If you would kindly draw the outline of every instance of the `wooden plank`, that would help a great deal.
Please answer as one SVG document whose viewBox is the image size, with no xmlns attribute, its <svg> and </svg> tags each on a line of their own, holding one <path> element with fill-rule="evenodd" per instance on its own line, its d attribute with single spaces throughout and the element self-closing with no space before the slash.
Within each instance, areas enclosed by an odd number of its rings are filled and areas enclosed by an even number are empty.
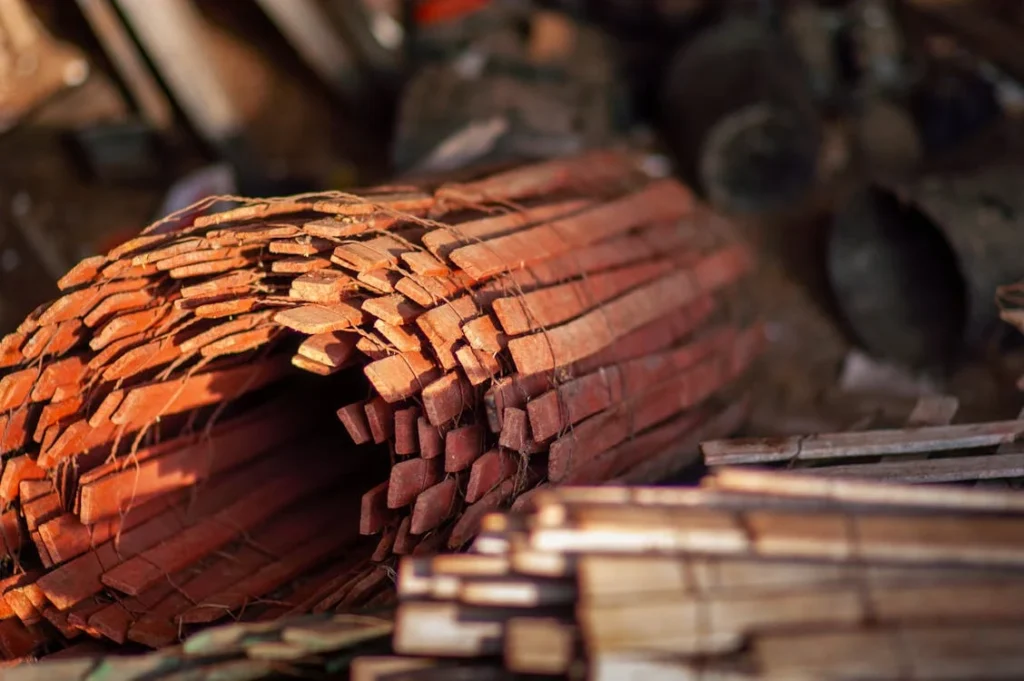
<svg viewBox="0 0 1024 681">
<path fill-rule="evenodd" d="M 444 433 L 441 428 L 432 426 L 426 416 L 420 416 L 417 420 L 417 437 L 420 447 L 420 453 L 422 457 L 428 459 L 440 456 L 444 453 Z"/>
<path fill-rule="evenodd" d="M 529 401 L 526 406 L 533 435 L 538 440 L 547 440 L 569 426 L 642 392 L 665 377 L 686 369 L 706 358 L 730 348 L 735 338 L 735 329 L 720 329 L 703 336 L 689 344 L 665 353 L 652 354 L 635 360 L 606 366 L 597 371 L 565 383 Z"/>
<path fill-rule="evenodd" d="M 390 440 L 394 434 L 394 419 L 393 410 L 389 404 L 378 395 L 365 404 L 364 409 L 368 426 L 375 444 L 382 444 Z"/>
<path fill-rule="evenodd" d="M 495 356 L 477 350 L 465 345 L 458 348 L 455 352 L 455 356 L 471 385 L 476 386 L 487 383 L 502 371 L 501 365 Z"/>
<path fill-rule="evenodd" d="M 577 316 L 592 308 L 669 272 L 673 266 L 669 261 L 659 260 L 592 274 L 578 280 L 521 294 L 500 298 L 493 302 L 493 310 L 505 333 L 511 336 L 519 335 L 564 322 Z"/>
<path fill-rule="evenodd" d="M 508 346 L 518 371 L 525 374 L 539 373 L 572 363 L 599 352 L 627 334 L 697 299 L 700 295 L 714 290 L 731 282 L 744 273 L 750 265 L 750 254 L 743 246 L 735 246 L 706 257 L 691 269 L 667 276 L 630 292 L 572 321 L 538 333 L 511 339 Z"/>
<path fill-rule="evenodd" d="M 445 437 L 445 471 L 449 473 L 455 473 L 469 468 L 477 458 L 483 454 L 486 438 L 484 428 L 476 423 L 448 430 Z"/>
<path fill-rule="evenodd" d="M 416 535 L 420 535 L 435 529 L 456 512 L 457 508 L 457 494 L 459 485 L 457 477 L 449 477 L 421 492 L 416 498 L 411 516 L 410 533 Z"/>
<path fill-rule="evenodd" d="M 1024 627 L 993 624 L 978 626 L 941 627 L 927 625 L 871 628 L 867 630 L 790 632 L 759 636 L 754 640 L 752 653 L 755 664 L 771 678 L 814 679 L 849 677 L 852 673 L 862 678 L 885 679 L 911 678 L 922 681 L 938 681 L 951 678 L 1002 679 L 1019 678 L 1024 672 L 1024 655 L 1015 643 L 1024 633 Z"/>
<path fill-rule="evenodd" d="M 405 328 L 387 323 L 378 318 L 374 323 L 374 329 L 401 352 L 419 352 L 424 348 L 420 338 L 413 332 Z"/>
<path fill-rule="evenodd" d="M 498 215 L 475 219 L 428 232 L 423 237 L 423 245 L 437 256 L 445 258 L 456 248 L 468 243 L 518 230 L 533 225 L 573 214 L 593 205 L 592 201 L 584 199 L 577 199 L 510 211 Z"/>
<path fill-rule="evenodd" d="M 440 369 L 425 354 L 418 352 L 405 352 L 379 359 L 366 365 L 363 370 L 376 392 L 385 400 L 390 403 L 402 401 L 420 393 L 427 387 L 434 384 L 440 375 Z"/>
<path fill-rule="evenodd" d="M 391 235 L 383 235 L 364 241 L 351 241 L 335 248 L 331 257 L 332 260 L 357 272 L 364 272 L 379 269 L 388 269 L 396 266 L 400 263 L 399 256 L 403 253 L 412 250 L 412 245 Z"/>
<path fill-rule="evenodd" d="M 471 182 L 448 184 L 437 189 L 434 194 L 439 203 L 455 208 L 466 206 L 476 206 L 489 202 L 503 203 L 575 188 L 612 188 L 624 183 L 636 169 L 635 162 L 628 155 L 618 152 L 598 151 L 567 159 L 557 159 L 510 170 Z"/>
<path fill-rule="evenodd" d="M 731 351 L 744 362 L 735 364 L 732 358 L 711 357 L 685 371 L 656 384 L 634 399 L 615 406 L 585 420 L 552 443 L 549 452 L 549 478 L 556 482 L 563 480 L 573 469 L 584 465 L 601 453 L 623 442 L 634 433 L 655 425 L 684 410 L 700 403 L 729 381 L 738 376 L 753 358 L 753 353 L 739 341 Z"/>
<path fill-rule="evenodd" d="M 385 296 L 367 299 L 363 302 L 362 309 L 369 314 L 395 326 L 401 326 L 411 323 L 424 312 L 422 308 L 399 293 Z"/>
<path fill-rule="evenodd" d="M 392 466 L 391 471 L 387 502 L 388 507 L 392 509 L 400 508 L 411 504 L 421 492 L 441 481 L 443 477 L 443 463 L 441 459 L 431 459 L 413 458 L 408 460 L 399 462 Z"/>
<path fill-rule="evenodd" d="M 705 479 L 704 485 L 711 489 L 748 494 L 824 500 L 837 504 L 880 506 L 896 506 L 908 508 L 945 509 L 963 512 L 980 511 L 1007 513 L 1024 513 L 1024 498 L 1017 491 L 1007 491 L 965 488 L 960 486 L 899 486 L 882 482 L 806 475 L 792 471 L 786 472 L 727 467 L 716 470 L 713 476 Z"/>
<path fill-rule="evenodd" d="M 487 616 L 481 609 L 473 609 L 449 603 L 406 603 L 398 610 L 393 645 L 396 652 L 403 655 L 474 657 L 499 654 L 501 649 L 503 622 L 494 615 Z"/>
<path fill-rule="evenodd" d="M 277 476 L 260 480 L 256 486 L 235 501 L 156 546 L 144 550 L 137 555 L 104 572 L 101 579 L 103 584 L 132 596 L 137 596 L 145 589 L 217 550 L 239 535 L 248 531 L 300 499 L 330 485 L 341 476 L 339 467 L 301 460 L 298 465 L 280 472 Z"/>
<path fill-rule="evenodd" d="M 316 334 L 305 339 L 299 346 L 297 352 L 308 359 L 332 367 L 340 367 L 346 364 L 355 354 L 355 346 L 359 336 L 355 333 L 339 331 Z"/>
<path fill-rule="evenodd" d="M 395 453 L 402 456 L 414 455 L 419 451 L 418 440 L 418 429 L 417 424 L 420 414 L 420 409 L 415 406 L 404 409 L 394 411 L 394 441 Z"/>
<path fill-rule="evenodd" d="M 239 419 L 201 438 L 179 441 L 152 456 L 133 458 L 130 465 L 120 461 L 117 468 L 98 475 L 95 469 L 79 479 L 77 514 L 82 522 L 88 525 L 118 518 L 129 508 L 133 508 L 155 498 L 192 485 L 258 458 L 265 453 L 284 444 L 307 425 L 308 421 L 294 411 L 277 409 L 269 413 L 263 412 L 257 420 Z"/>
<path fill-rule="evenodd" d="M 509 271 L 509 263 L 516 263 L 520 269 L 533 263 L 546 260 L 580 247 L 610 238 L 647 224 L 681 218 L 692 210 L 693 202 L 692 194 L 675 181 L 663 180 L 654 182 L 637 192 L 565 218 L 558 219 L 547 224 L 522 230 L 456 249 L 449 256 L 452 261 L 477 281 Z"/>
<path fill-rule="evenodd" d="M 815 435 L 784 438 L 713 441 L 701 445 L 706 464 L 712 466 L 791 461 L 828 460 L 848 457 L 947 451 L 995 446 L 1017 440 L 1024 431 L 1024 421 L 1015 420 L 998 422 L 918 428 Z"/>
<path fill-rule="evenodd" d="M 274 321 L 281 325 L 299 332 L 309 335 L 339 331 L 366 324 L 366 316 L 357 306 L 343 301 L 329 305 L 306 305 L 277 313 L 274 317 Z"/>
<path fill-rule="evenodd" d="M 423 391 L 422 396 L 425 414 L 431 425 L 441 426 L 453 420 L 465 411 L 471 411 L 476 401 L 475 393 L 468 381 L 457 372 L 449 372 L 426 387 Z"/>
<path fill-rule="evenodd" d="M 504 334 L 498 329 L 490 315 L 486 314 L 463 323 L 462 332 L 472 348 L 478 351 L 496 355 L 507 346 L 507 340 Z"/>
<path fill-rule="evenodd" d="M 329 304 L 338 303 L 356 292 L 358 288 L 356 280 L 345 274 L 336 270 L 319 270 L 304 274 L 292 281 L 290 285 L 289 296 L 298 300 L 315 303 Z"/>
<path fill-rule="evenodd" d="M 341 407 L 337 412 L 337 416 L 356 445 L 364 444 L 371 441 L 373 438 L 366 415 L 364 402 L 357 402 Z"/>
<path fill-rule="evenodd" d="M 575 659 L 578 634 L 576 627 L 562 620 L 552 618 L 530 617 L 516 617 L 509 620 L 506 624 L 504 643 L 504 658 L 507 668 L 513 672 L 523 674 L 562 675 L 568 673 Z"/>
</svg>

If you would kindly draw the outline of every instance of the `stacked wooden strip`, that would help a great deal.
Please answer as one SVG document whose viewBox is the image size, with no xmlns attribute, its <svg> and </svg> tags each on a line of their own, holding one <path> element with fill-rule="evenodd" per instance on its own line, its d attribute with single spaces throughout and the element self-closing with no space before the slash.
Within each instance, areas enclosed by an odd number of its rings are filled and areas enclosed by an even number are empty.
<svg viewBox="0 0 1024 681">
<path fill-rule="evenodd" d="M 375 566 L 392 556 L 464 546 L 475 534 L 481 517 L 539 483 L 651 480 L 689 463 L 698 438 L 728 435 L 742 416 L 742 402 L 721 410 L 708 402 L 743 372 L 759 350 L 762 334 L 716 315 L 720 294 L 750 268 L 750 253 L 676 181 L 649 178 L 629 154 L 599 153 L 532 166 L 455 185 L 258 200 L 209 216 L 197 209 L 158 223 L 108 254 L 83 261 L 60 281 L 64 296 L 42 307 L 0 343 L 0 477 L 2 573 L 0 623 L 22 638 L 0 638 L 0 653 L 12 658 L 83 634 L 160 647 L 187 629 L 227 617 L 267 618 L 286 610 L 329 610 L 387 598 L 387 573 Z M 380 535 L 365 547 L 357 535 Z"/>
<path fill-rule="evenodd" d="M 399 603 L 394 640 L 398 664 L 426 657 L 495 665 L 506 672 L 616 680 L 627 678 L 711 679 L 732 681 L 873 679 L 878 681 L 1022 678 L 1024 663 L 1024 495 L 1015 492 L 936 486 L 906 486 L 746 469 L 723 469 L 697 488 L 565 487 L 533 493 L 527 511 L 488 515 L 471 554 L 403 559 L 399 574 Z M 410 672 L 405 678 L 435 678 Z"/>
<path fill-rule="evenodd" d="M 393 627 L 391 620 L 377 616 L 346 614 L 288 616 L 274 622 L 236 623 L 212 628 L 191 637 L 180 646 L 140 655 L 111 654 L 93 642 L 83 642 L 32 664 L 8 665 L 0 664 L 0 673 L 6 681 L 87 681 L 101 677 L 121 681 L 207 681 L 281 679 L 281 668 L 286 665 L 291 678 L 317 678 L 345 671 L 354 652 L 386 651 L 388 638 Z"/>
<path fill-rule="evenodd" d="M 956 398 L 938 396 L 919 399 L 904 429 L 806 435 L 784 438 L 756 438 L 708 441 L 700 444 L 704 460 L 708 467 L 748 465 L 783 467 L 794 472 L 841 478 L 861 478 L 892 482 L 916 483 L 971 482 L 982 485 L 1024 477 L 1024 448 L 1019 441 L 1024 433 L 1024 411 L 1016 420 L 976 424 L 950 425 L 958 406 Z"/>
</svg>

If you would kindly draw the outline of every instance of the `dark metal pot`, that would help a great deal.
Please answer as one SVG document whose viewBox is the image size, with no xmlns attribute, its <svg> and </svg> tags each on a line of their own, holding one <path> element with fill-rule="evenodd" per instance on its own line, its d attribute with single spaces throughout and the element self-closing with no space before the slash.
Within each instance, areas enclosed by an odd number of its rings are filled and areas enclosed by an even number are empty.
<svg viewBox="0 0 1024 681">
<path fill-rule="evenodd" d="M 828 249 L 829 278 L 836 299 L 853 332 L 870 352 L 914 366 L 947 365 L 964 352 L 979 348 L 1002 330 L 995 301 L 996 287 L 1024 277 L 1024 169 L 1006 166 L 989 168 L 968 175 L 927 177 L 901 187 L 874 185 L 850 197 L 835 213 Z"/>
<path fill-rule="evenodd" d="M 677 54 L 668 70 L 662 100 L 664 136 L 685 178 L 702 190 L 712 203 L 730 212 L 745 213 L 771 212 L 803 199 L 816 182 L 822 129 L 803 65 L 785 42 L 767 26 L 750 18 L 732 19 L 706 30 Z"/>
</svg>

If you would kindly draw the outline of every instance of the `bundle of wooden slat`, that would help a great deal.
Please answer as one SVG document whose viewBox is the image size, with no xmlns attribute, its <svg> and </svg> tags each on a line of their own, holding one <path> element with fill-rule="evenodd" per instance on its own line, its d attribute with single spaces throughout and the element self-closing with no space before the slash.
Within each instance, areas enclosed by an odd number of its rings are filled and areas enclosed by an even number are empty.
<svg viewBox="0 0 1024 681">
<path fill-rule="evenodd" d="M 84 641 L 31 665 L 0 662 L 0 675 L 7 681 L 90 681 L 100 677 L 120 681 L 216 681 L 235 680 L 256 681 L 282 678 L 281 670 L 286 664 L 289 678 L 323 678 L 325 674 L 345 671 L 354 653 L 387 652 L 392 625 L 390 618 L 355 614 L 323 614 L 286 617 L 272 622 L 230 624 L 211 628 L 190 637 L 181 645 L 140 655 L 112 654 L 95 641 Z"/>
<path fill-rule="evenodd" d="M 891 482 L 924 483 L 972 482 L 985 486 L 1024 477 L 1024 446 L 1019 441 L 1024 433 L 1024 411 L 1014 420 L 987 423 L 950 425 L 958 407 L 958 401 L 953 397 L 935 396 L 920 399 L 912 412 L 904 429 L 805 435 L 782 438 L 756 438 L 708 441 L 700 445 L 707 467 L 754 465 L 785 468 L 795 473 L 822 475 L 834 478 L 860 478 Z"/>
<path fill-rule="evenodd" d="M 210 202 L 156 224 L 107 255 L 84 260 L 60 281 L 65 296 L 40 308 L 0 344 L 0 451 L 4 572 L 0 573 L 0 653 L 16 658 L 55 638 L 88 634 L 158 646 L 175 641 L 184 629 L 232 615 L 265 620 L 288 610 L 327 610 L 379 601 L 390 594 L 387 571 L 375 566 L 393 555 L 462 547 L 475 535 L 480 518 L 538 483 L 651 480 L 685 464 L 698 438 L 726 435 L 742 417 L 742 401 L 721 409 L 705 404 L 743 371 L 760 347 L 761 331 L 712 321 L 720 291 L 743 276 L 751 264 L 750 252 L 678 182 L 648 177 L 633 155 L 607 152 L 531 166 L 456 184 L 381 188 L 362 195 L 324 194 L 252 201 L 221 213 L 203 214 Z M 381 535 L 367 546 L 357 535 Z"/>
<path fill-rule="evenodd" d="M 566 487 L 535 492 L 527 512 L 488 515 L 471 554 L 403 558 L 399 572 L 399 605 L 394 640 L 395 665 L 417 663 L 418 657 L 465 660 L 494 668 L 493 678 L 516 673 L 608 679 L 662 679 L 734 681 L 1008 679 L 1024 676 L 1024 496 L 1017 492 L 934 486 L 905 486 L 858 480 L 835 480 L 792 473 L 727 468 L 705 479 L 700 488 Z M 436 678 L 410 669 L 403 679 Z M 383 673 L 366 679 L 392 678 Z"/>
</svg>

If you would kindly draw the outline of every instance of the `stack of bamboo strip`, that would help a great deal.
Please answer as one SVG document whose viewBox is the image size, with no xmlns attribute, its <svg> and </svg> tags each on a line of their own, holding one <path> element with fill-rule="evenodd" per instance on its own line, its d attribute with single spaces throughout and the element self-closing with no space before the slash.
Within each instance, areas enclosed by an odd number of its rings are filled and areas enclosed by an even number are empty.
<svg viewBox="0 0 1024 681">
<path fill-rule="evenodd" d="M 473 660 L 515 673 L 578 676 L 583 669 L 589 679 L 658 679 L 752 681 L 1015 679 L 1024 677 L 1024 497 L 1016 492 L 933 486 L 906 486 L 746 469 L 723 469 L 698 488 L 565 487 L 533 493 L 530 512 L 487 516 L 472 553 L 402 560 L 394 645 L 399 655 Z"/>
<path fill-rule="evenodd" d="M 1024 433 L 1024 411 L 1015 420 L 976 424 L 949 425 L 958 409 L 958 401 L 953 397 L 938 396 L 921 398 L 912 412 L 904 429 L 807 435 L 784 438 L 756 438 L 708 441 L 700 445 L 707 467 L 750 465 L 781 465 L 792 471 L 841 478 L 861 478 L 892 482 L 916 483 L 970 482 L 987 486 L 992 481 L 1024 477 L 1024 446 L 1018 441 Z"/>
<path fill-rule="evenodd" d="M 80 643 L 33 665 L 0 665 L 0 673 L 6 681 L 86 681 L 103 678 L 121 681 L 251 681 L 281 679 L 281 669 L 287 665 L 290 678 L 322 678 L 325 673 L 333 673 L 347 669 L 354 652 L 365 654 L 375 650 L 388 651 L 387 641 L 393 627 L 390 619 L 366 615 L 337 614 L 296 616 L 272 622 L 231 624 L 209 629 L 191 637 L 181 645 L 142 655 L 111 655 L 94 642 Z"/>
<path fill-rule="evenodd" d="M 83 633 L 158 647 L 177 640 L 183 630 L 231 615 L 264 620 L 288 611 L 328 610 L 384 600 L 390 593 L 387 572 L 375 566 L 391 556 L 461 547 L 475 535 L 480 518 L 536 484 L 655 479 L 689 462 L 699 439 L 727 435 L 743 416 L 742 400 L 721 409 L 705 404 L 743 371 L 760 348 L 761 330 L 712 322 L 722 290 L 745 274 L 751 253 L 678 182 L 648 177 L 632 155 L 608 152 L 540 164 L 458 184 L 380 188 L 357 196 L 329 194 L 254 201 L 221 213 L 201 214 L 210 202 L 155 225 L 108 254 L 83 261 L 60 281 L 65 296 L 39 309 L 0 343 L 0 427 L 3 572 L 0 583 L 0 654 L 16 658 Z M 381 536 L 366 545 L 358 534 Z"/>
</svg>

